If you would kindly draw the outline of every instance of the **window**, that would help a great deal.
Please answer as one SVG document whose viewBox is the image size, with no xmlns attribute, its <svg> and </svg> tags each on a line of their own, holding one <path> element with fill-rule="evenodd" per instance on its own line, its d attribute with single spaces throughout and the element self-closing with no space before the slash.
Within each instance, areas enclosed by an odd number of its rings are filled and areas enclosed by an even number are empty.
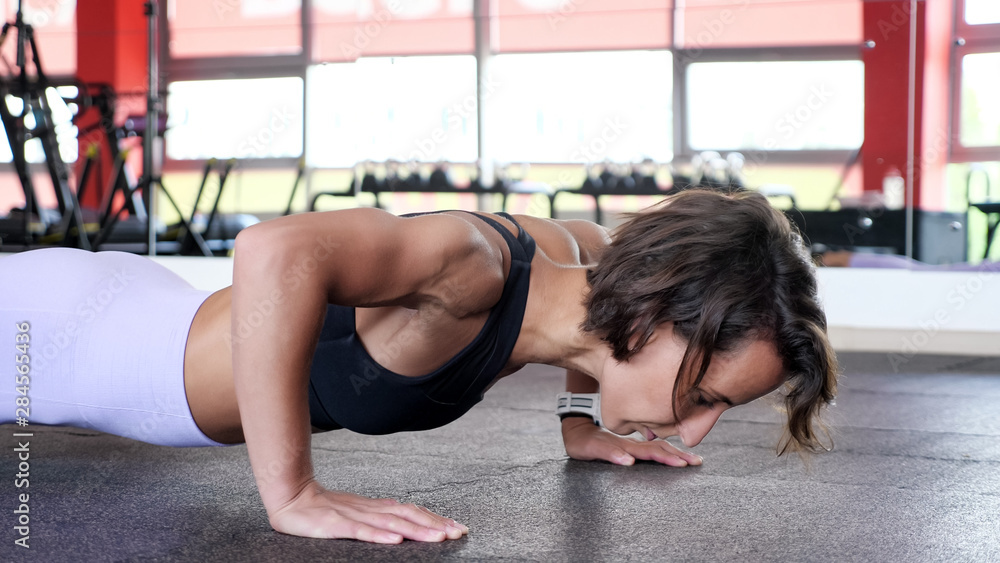
<svg viewBox="0 0 1000 563">
<path fill-rule="evenodd" d="M 691 64 L 688 68 L 688 91 L 689 143 L 694 150 L 808 150 L 853 149 L 859 147 L 863 139 L 863 64 L 859 61 L 787 61 L 783 62 L 720 62 Z"/>
<path fill-rule="evenodd" d="M 958 63 L 952 86 L 952 96 L 955 101 L 952 117 L 952 126 L 956 132 L 956 141 L 952 144 L 950 161 L 955 162 L 977 162 L 1000 159 L 1000 79 L 1000 3 L 993 0 L 960 0 L 959 6 L 965 17 L 960 17 L 956 26 L 955 59 Z"/>
<path fill-rule="evenodd" d="M 979 146 L 1000 146 L 1000 103 L 996 102 L 1000 99 L 1000 53 L 968 54 L 962 58 L 961 103 L 961 144 L 968 147 Z"/>
<path fill-rule="evenodd" d="M 308 162 L 310 166 L 329 167 L 349 167 L 362 160 L 438 161 L 473 162 L 478 156 L 477 130 L 476 62 L 473 56 L 416 56 L 412 57 L 364 58 L 352 63 L 338 63 L 310 67 L 308 78 Z"/>
<path fill-rule="evenodd" d="M 301 78 L 287 77 L 282 78 L 176 82 L 170 84 L 167 99 L 168 128 L 165 134 L 167 157 L 175 160 L 219 158 L 257 158 L 298 157 L 302 155 L 303 119 L 303 86 Z"/>
<path fill-rule="evenodd" d="M 660 162 L 672 159 L 671 107 L 672 67 L 670 52 L 664 51 L 616 51 L 604 52 L 497 55 L 493 63 L 490 84 L 486 93 L 489 113 L 490 141 L 495 149 L 494 156 L 502 162 L 582 163 L 608 160 L 634 162 L 648 157 Z"/>
<path fill-rule="evenodd" d="M 965 22 L 972 25 L 989 24 L 996 24 L 1000 23 L 1000 4 L 995 0 L 965 0 Z"/>
<path fill-rule="evenodd" d="M 72 98 L 77 96 L 77 87 L 64 86 L 57 88 L 49 88 L 46 92 L 46 97 L 51 111 L 54 128 L 61 158 L 65 163 L 71 163 L 77 161 L 78 153 L 77 129 L 72 120 L 76 109 L 75 104 L 67 104 L 62 96 Z M 30 163 L 40 163 L 46 161 L 40 138 L 34 138 L 25 143 L 25 159 Z M 0 126 L 0 162 L 11 163 L 13 156 L 10 144 L 4 127 Z M 8 110 L 15 116 L 22 114 L 24 105 L 22 99 L 12 96 L 7 96 L 6 101 Z M 25 116 L 24 121 L 26 128 L 30 130 L 37 128 L 34 114 L 30 113 Z"/>
</svg>

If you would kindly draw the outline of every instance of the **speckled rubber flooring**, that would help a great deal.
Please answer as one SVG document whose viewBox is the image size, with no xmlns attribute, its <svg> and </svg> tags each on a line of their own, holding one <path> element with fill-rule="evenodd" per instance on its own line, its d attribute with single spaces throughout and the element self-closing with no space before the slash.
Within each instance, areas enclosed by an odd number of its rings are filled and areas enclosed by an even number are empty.
<svg viewBox="0 0 1000 563">
<path fill-rule="evenodd" d="M 442 560 L 581 561 L 1000 561 L 1000 358 L 917 356 L 894 372 L 885 354 L 841 354 L 845 373 L 836 407 L 831 412 L 836 450 L 814 458 L 808 471 L 797 458 L 776 458 L 773 452 L 780 430 L 780 416 L 764 403 L 730 410 L 696 451 L 706 459 L 702 468 L 673 469 L 645 463 L 630 467 L 567 460 L 551 405 L 562 381 L 558 370 L 534 365 L 494 386 L 484 402 L 457 423 L 429 432 L 373 438 L 340 431 L 314 436 L 314 458 L 320 480 L 330 487 L 419 503 L 470 526 L 468 538 L 442 544 L 371 545 L 352 541 L 308 540 L 272 532 L 253 484 L 244 447 L 189 449 L 157 447 L 89 431 L 37 426 L 30 445 L 30 549 L 16 547 L 15 426 L 1 427 L 5 453 L 0 456 L 0 561 L 283 561 L 438 561 Z"/>
</svg>

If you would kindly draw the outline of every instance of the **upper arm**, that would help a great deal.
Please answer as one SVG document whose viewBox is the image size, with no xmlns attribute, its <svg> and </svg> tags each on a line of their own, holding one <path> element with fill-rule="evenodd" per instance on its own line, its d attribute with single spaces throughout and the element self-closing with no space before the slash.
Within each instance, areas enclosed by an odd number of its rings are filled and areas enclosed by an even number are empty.
<svg viewBox="0 0 1000 563">
<path fill-rule="evenodd" d="M 260 252 L 274 261 L 284 287 L 292 291 L 311 285 L 325 291 L 328 303 L 355 306 L 397 305 L 411 306 L 423 300 L 439 298 L 439 290 L 461 271 L 476 271 L 481 277 L 498 270 L 502 280 L 502 258 L 477 229 L 463 219 L 445 214 L 432 214 L 402 219 L 379 209 L 358 208 L 338 211 L 308 213 L 274 219 L 246 228 L 238 237 L 237 251 Z"/>
</svg>

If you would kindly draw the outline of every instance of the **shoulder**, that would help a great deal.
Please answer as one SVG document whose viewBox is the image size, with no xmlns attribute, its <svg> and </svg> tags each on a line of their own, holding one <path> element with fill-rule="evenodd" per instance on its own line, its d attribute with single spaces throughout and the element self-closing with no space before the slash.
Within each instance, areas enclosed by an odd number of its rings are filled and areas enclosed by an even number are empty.
<svg viewBox="0 0 1000 563">
<path fill-rule="evenodd" d="M 273 219 L 244 229 L 237 238 L 237 264 L 240 256 L 265 255 L 272 269 L 278 268 L 286 271 L 288 276 L 314 279 L 325 287 L 330 303 L 355 306 L 396 305 L 412 307 L 424 302 L 441 300 L 441 287 L 464 277 L 491 284 L 503 279 L 503 256 L 501 250 L 469 220 L 456 214 L 443 213 L 401 218 L 376 208 L 356 208 L 346 210 L 308 213 Z"/>
<path fill-rule="evenodd" d="M 590 263 L 596 261 L 600 254 L 611 242 L 610 231 L 609 229 L 598 224 L 584 220 L 565 220 L 560 222 L 565 229 L 569 232 L 580 247 L 581 255 L 581 259 L 585 257 L 585 263 Z"/>
<path fill-rule="evenodd" d="M 442 213 L 407 217 L 397 216 L 377 208 L 355 208 L 344 210 L 298 214 L 265 221 L 244 229 L 238 238 L 252 238 L 256 244 L 267 244 L 281 250 L 323 247 L 378 250 L 395 254 L 417 254 L 423 257 L 435 254 L 452 255 L 456 252 L 481 250 L 485 242 L 480 232 L 468 221 L 454 215 Z"/>
<path fill-rule="evenodd" d="M 553 261 L 564 264 L 590 264 L 596 261 L 605 247 L 610 243 L 609 229 L 587 220 L 560 220 L 518 215 L 516 219 L 532 236 L 541 250 Z"/>
</svg>

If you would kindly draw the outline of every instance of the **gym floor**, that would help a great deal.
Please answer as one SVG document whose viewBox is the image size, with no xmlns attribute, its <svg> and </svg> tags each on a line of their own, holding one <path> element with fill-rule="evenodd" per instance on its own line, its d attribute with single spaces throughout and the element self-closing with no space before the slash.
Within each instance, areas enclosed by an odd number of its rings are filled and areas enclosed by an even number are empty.
<svg viewBox="0 0 1000 563">
<path fill-rule="evenodd" d="M 728 412 L 696 451 L 706 459 L 703 467 L 675 469 L 644 463 L 631 467 L 567 460 L 552 407 L 562 377 L 557 369 L 533 365 L 497 384 L 484 401 L 456 423 L 431 432 L 371 437 L 340 431 L 314 436 L 314 460 L 320 480 L 330 487 L 372 496 L 389 496 L 423 505 L 470 526 L 468 538 L 441 544 L 372 545 L 351 541 L 306 540 L 271 531 L 256 492 L 244 447 L 180 449 L 153 446 L 90 431 L 36 426 L 30 442 L 30 550 L 14 546 L 12 507 L 18 493 L 10 477 L 17 472 L 10 434 L 22 429 L 7 425 L 2 467 L 3 542 L 0 561 L 436 561 L 440 560 L 633 561 L 1000 561 L 1000 358 L 916 356 L 893 371 L 886 354 L 841 354 L 845 374 L 836 406 L 831 412 L 836 449 L 812 459 L 809 470 L 796 457 L 776 459 L 773 448 L 780 434 L 780 415 L 760 402 Z"/>
</svg>

